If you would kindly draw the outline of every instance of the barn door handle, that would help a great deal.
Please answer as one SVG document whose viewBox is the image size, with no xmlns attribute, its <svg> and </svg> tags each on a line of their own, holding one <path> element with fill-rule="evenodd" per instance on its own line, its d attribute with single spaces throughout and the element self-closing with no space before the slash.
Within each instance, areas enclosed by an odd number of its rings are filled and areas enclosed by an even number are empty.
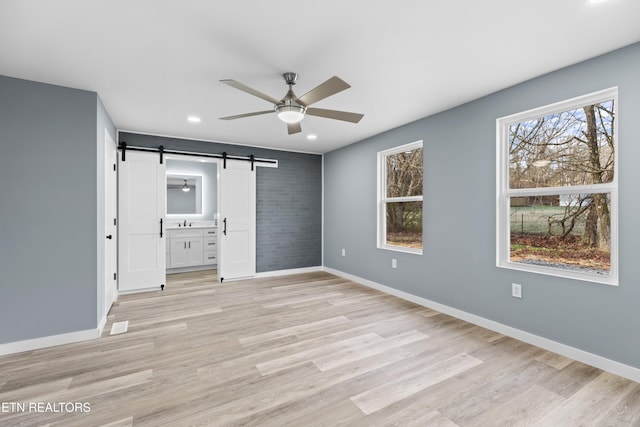
<svg viewBox="0 0 640 427">
<path fill-rule="evenodd" d="M 224 226 L 223 233 L 225 236 L 227 233 L 227 218 L 224 218 L 223 221 Z"/>
<path fill-rule="evenodd" d="M 164 237 L 163 236 L 163 220 L 161 217 L 160 222 L 160 238 Z"/>
</svg>

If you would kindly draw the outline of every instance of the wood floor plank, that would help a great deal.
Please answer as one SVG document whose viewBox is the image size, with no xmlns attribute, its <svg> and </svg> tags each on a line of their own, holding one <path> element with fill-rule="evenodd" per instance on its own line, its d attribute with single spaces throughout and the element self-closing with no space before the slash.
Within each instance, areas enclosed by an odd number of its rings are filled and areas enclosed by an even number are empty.
<svg viewBox="0 0 640 427">
<path fill-rule="evenodd" d="M 330 325 L 339 325 L 350 320 L 344 316 L 338 316 L 330 318 L 288 327 L 274 330 L 259 334 L 239 338 L 240 343 L 244 345 L 249 345 L 262 342 L 269 341 L 287 336 L 296 335 L 303 333 L 307 333 L 314 330 L 324 328 Z"/>
<path fill-rule="evenodd" d="M 474 427 L 483 427 L 488 425 L 505 426 L 513 426 L 520 425 L 523 420 L 529 420 L 528 423 L 534 422 L 548 411 L 561 403 L 564 399 L 563 397 L 534 384 L 528 388 L 522 393 L 514 396 L 498 406 L 485 411 L 465 424 Z"/>
<path fill-rule="evenodd" d="M 398 347 L 428 338 L 428 336 L 416 331 L 408 331 L 408 332 L 379 341 L 374 341 L 363 346 L 350 346 L 343 350 L 331 353 L 326 355 L 312 358 L 312 362 L 322 371 L 326 371 L 330 369 L 345 365 L 349 363 L 382 353 Z"/>
<path fill-rule="evenodd" d="M 445 417 L 437 411 L 433 411 L 420 416 L 418 416 L 414 419 L 401 419 L 395 426 L 418 427 L 428 426 L 431 427 L 458 427 L 458 425 L 453 422 L 449 419 Z M 494 423 L 491 425 L 499 425 L 498 423 Z"/>
<path fill-rule="evenodd" d="M 468 427 L 512 425 L 575 426 L 640 426 L 640 385 L 567 358 L 329 274 L 320 272 L 218 283 L 215 270 L 168 275 L 166 290 L 120 296 L 110 311 L 102 338 L 94 340 L 0 357 L 0 402 L 87 402 L 92 406 L 89 413 L 51 413 L 0 411 L 0 426 L 144 426 L 322 426 L 341 427 L 416 426 Z M 117 321 L 130 321 L 127 333 L 109 335 L 110 325 Z"/>
<path fill-rule="evenodd" d="M 37 400 L 38 397 L 68 389 L 73 378 L 72 377 L 68 377 L 46 382 L 39 382 L 10 390 L 4 392 L 0 392 L 0 402 L 19 402 L 33 400 Z"/>
<path fill-rule="evenodd" d="M 126 417 L 126 418 L 103 424 L 99 427 L 132 427 L 133 425 L 133 417 Z"/>
<path fill-rule="evenodd" d="M 365 334 L 316 347 L 280 357 L 256 364 L 256 368 L 260 371 L 262 375 L 266 375 L 301 364 L 310 363 L 314 358 L 318 358 L 328 354 L 350 349 L 357 349 L 368 346 L 372 343 L 380 342 L 384 339 L 373 332 Z"/>
<path fill-rule="evenodd" d="M 640 426 L 640 399 L 640 383 L 616 405 L 598 425 L 604 427 L 619 426 Z"/>
<path fill-rule="evenodd" d="M 556 425 L 561 426 L 584 425 L 596 425 L 607 420 L 609 414 L 620 402 L 636 389 L 639 385 L 609 373 L 604 372 L 573 395 L 559 404 L 540 419 L 536 424 L 540 426 Z"/>
<path fill-rule="evenodd" d="M 307 295 L 299 297 L 289 298 L 281 298 L 279 301 L 262 305 L 265 308 L 276 308 L 284 306 L 297 304 L 320 300 L 327 300 L 327 299 L 339 297 L 343 295 L 341 292 L 328 292 L 315 295 Z"/>
<path fill-rule="evenodd" d="M 536 360 L 546 364 L 556 369 L 560 370 L 566 367 L 574 361 L 569 358 L 550 352 L 546 352 L 540 356 L 536 357 Z"/>
<path fill-rule="evenodd" d="M 460 395 L 445 406 L 438 408 L 441 413 L 456 423 L 462 425 L 472 425 L 476 418 L 489 411 L 495 410 L 517 395 L 525 392 L 538 377 L 546 375 L 552 368 L 534 360 L 528 360 L 525 365 L 515 364 L 516 369 L 501 370 L 495 366 L 489 372 L 493 370 L 498 374 L 494 377 L 484 376 L 484 382 L 470 382 L 470 377 L 461 375 L 468 386 L 467 390 L 462 390 Z"/>
<path fill-rule="evenodd" d="M 362 393 L 352 396 L 351 400 L 362 410 L 364 414 L 369 414 L 418 392 L 467 370 L 482 364 L 482 361 L 466 354 L 462 353 L 415 372 L 406 375 Z"/>
</svg>

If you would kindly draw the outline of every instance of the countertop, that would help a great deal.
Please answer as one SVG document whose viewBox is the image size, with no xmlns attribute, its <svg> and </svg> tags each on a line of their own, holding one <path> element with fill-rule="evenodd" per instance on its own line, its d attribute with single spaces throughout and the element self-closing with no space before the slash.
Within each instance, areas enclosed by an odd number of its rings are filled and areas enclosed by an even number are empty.
<svg viewBox="0 0 640 427">
<path fill-rule="evenodd" d="M 214 221 L 202 222 L 191 222 L 187 221 L 187 227 L 184 226 L 184 221 L 180 222 L 174 221 L 167 221 L 166 225 L 166 229 L 183 229 L 206 228 L 216 228 L 217 226 Z"/>
</svg>

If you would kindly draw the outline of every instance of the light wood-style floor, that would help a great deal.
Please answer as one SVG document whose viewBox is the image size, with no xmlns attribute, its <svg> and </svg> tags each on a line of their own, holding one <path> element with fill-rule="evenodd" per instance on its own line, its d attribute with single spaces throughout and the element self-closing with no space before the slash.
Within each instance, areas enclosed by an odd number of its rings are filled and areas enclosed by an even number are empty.
<svg viewBox="0 0 640 427">
<path fill-rule="evenodd" d="M 216 426 L 515 426 L 640 426 L 640 388 L 639 384 L 456 319 L 322 272 L 218 284 L 212 271 L 170 275 L 166 291 L 124 296 L 112 308 L 103 337 L 98 340 L 0 357 L 0 402 L 89 402 L 90 412 L 76 414 L 0 412 L 0 425 L 107 426 L 211 425 Z M 109 336 L 111 322 L 129 320 L 128 333 Z"/>
</svg>

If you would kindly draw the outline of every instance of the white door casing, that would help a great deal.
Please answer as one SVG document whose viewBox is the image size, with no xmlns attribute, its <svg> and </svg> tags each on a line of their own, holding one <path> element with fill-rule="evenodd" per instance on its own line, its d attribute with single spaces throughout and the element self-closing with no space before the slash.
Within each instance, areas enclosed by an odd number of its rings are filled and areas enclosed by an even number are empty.
<svg viewBox="0 0 640 427">
<path fill-rule="evenodd" d="M 117 161 L 117 148 L 113 139 L 105 128 L 105 240 L 105 273 L 104 304 L 105 302 L 104 313 L 106 316 L 117 297 L 117 226 L 116 222 L 117 216 L 117 173 L 116 169 Z"/>
<path fill-rule="evenodd" d="M 226 167 L 220 168 L 220 217 L 219 230 L 220 248 L 218 274 L 220 281 L 254 277 L 256 271 L 255 260 L 256 256 L 255 241 L 256 227 L 255 223 L 256 213 L 256 172 L 251 170 L 251 162 L 227 160 Z"/>
<path fill-rule="evenodd" d="M 166 274 L 166 230 L 164 222 L 166 193 L 165 163 L 161 164 L 159 154 L 142 152 L 126 151 L 125 162 L 119 156 L 119 265 L 118 284 L 120 292 L 125 292 L 158 289 L 165 284 Z"/>
</svg>

